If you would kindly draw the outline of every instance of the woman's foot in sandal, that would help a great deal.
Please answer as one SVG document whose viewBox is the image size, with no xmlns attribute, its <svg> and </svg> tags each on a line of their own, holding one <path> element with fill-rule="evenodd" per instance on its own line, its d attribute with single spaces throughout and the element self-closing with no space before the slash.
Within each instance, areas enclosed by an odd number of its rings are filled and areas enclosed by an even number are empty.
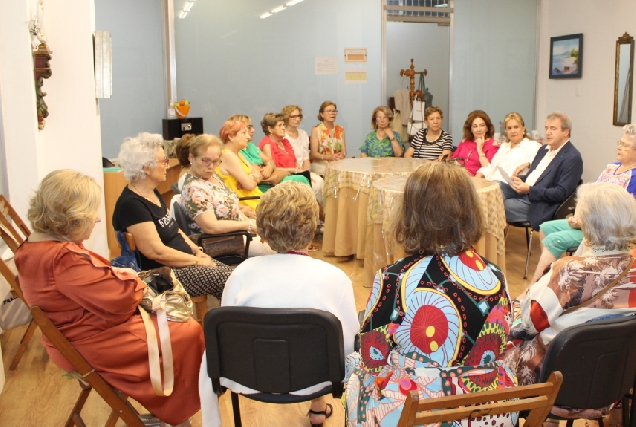
<svg viewBox="0 0 636 427">
<path fill-rule="evenodd" d="M 333 411 L 332 405 L 328 403 L 325 404 L 325 410 L 319 411 L 311 409 L 319 405 L 317 404 L 315 405 L 312 401 L 312 408 L 308 411 L 307 415 L 310 419 L 311 426 L 316 427 L 322 427 L 324 421 L 332 415 Z"/>
</svg>

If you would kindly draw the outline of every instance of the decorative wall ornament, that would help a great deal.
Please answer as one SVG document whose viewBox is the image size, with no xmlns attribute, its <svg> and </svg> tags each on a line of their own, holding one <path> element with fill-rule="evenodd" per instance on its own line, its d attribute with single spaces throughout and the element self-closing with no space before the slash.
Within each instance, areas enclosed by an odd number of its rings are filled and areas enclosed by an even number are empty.
<svg viewBox="0 0 636 427">
<path fill-rule="evenodd" d="M 44 100 L 46 93 L 42 91 L 43 79 L 49 78 L 52 74 L 49 62 L 53 56 L 46 43 L 47 41 L 43 28 L 43 0 L 38 1 L 37 17 L 29 22 L 29 31 L 32 36 L 32 40 L 34 65 L 34 74 L 36 98 L 36 106 L 38 121 L 38 127 L 41 131 L 45 126 L 45 118 L 49 115 L 47 106 Z"/>
</svg>

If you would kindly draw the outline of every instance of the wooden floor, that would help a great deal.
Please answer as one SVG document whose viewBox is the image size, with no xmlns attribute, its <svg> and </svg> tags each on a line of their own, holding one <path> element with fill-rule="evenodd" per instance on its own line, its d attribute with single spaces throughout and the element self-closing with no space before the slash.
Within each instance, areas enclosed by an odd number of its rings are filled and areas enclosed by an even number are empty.
<svg viewBox="0 0 636 427">
<path fill-rule="evenodd" d="M 79 387 L 76 380 L 64 377 L 63 372 L 50 361 L 40 341 L 41 333 L 37 331 L 16 371 L 9 371 L 8 366 L 19 345 L 19 341 L 26 327 L 21 327 L 4 333 L 0 339 L 6 376 L 6 382 L 0 398 L 0 426 L 6 427 L 39 426 L 63 426 L 79 392 Z M 245 427 L 310 426 L 306 415 L 310 403 L 303 403 L 287 405 L 264 404 L 241 398 L 241 412 Z M 527 287 L 528 281 L 523 279 L 526 250 L 524 230 L 511 228 L 506 244 L 506 275 L 511 296 L 515 297 Z M 322 259 L 340 268 L 347 273 L 353 282 L 357 309 L 362 310 L 365 306 L 369 291 L 368 284 L 363 283 L 363 262 L 343 257 L 330 257 L 319 251 L 310 254 L 316 258 Z M 97 394 L 91 393 L 82 414 L 88 426 L 102 426 L 109 415 L 109 409 Z M 327 400 L 333 404 L 334 414 L 324 425 L 341 427 L 344 423 L 344 411 L 340 402 L 333 399 L 329 396 Z M 220 400 L 223 426 L 233 426 L 230 400 L 227 393 Z M 539 242 L 535 235 L 529 273 L 531 277 L 539 255 Z M 196 427 L 201 425 L 200 412 L 193 417 L 192 425 Z M 125 425 L 120 419 L 118 426 Z M 210 300 L 211 306 L 217 301 Z M 315 243 L 321 245 L 318 238 Z"/>
</svg>

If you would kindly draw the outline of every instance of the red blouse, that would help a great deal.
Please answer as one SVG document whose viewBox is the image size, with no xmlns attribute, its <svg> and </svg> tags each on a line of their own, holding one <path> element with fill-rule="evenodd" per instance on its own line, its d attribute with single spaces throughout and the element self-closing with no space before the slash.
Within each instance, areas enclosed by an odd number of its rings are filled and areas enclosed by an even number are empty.
<svg viewBox="0 0 636 427">
<path fill-rule="evenodd" d="M 288 168 L 293 168 L 297 167 L 297 160 L 294 153 L 293 148 L 286 138 L 282 139 L 283 148 L 280 148 L 279 144 L 273 141 L 269 136 L 265 136 L 259 143 L 259 147 L 263 152 L 265 146 L 269 145 L 271 149 L 272 159 L 277 167 Z"/>
</svg>

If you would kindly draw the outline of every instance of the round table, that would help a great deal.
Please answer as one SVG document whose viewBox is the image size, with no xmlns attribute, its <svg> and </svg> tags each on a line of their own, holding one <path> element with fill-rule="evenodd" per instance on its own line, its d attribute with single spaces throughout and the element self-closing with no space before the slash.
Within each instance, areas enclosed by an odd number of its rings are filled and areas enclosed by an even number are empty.
<svg viewBox="0 0 636 427">
<path fill-rule="evenodd" d="M 366 236 L 365 240 L 366 244 L 364 259 L 364 286 L 371 287 L 377 270 L 387 265 L 395 263 L 399 259 L 405 256 L 402 246 L 397 244 L 389 231 L 391 223 L 398 206 L 402 203 L 404 187 L 408 176 L 396 176 L 376 180 L 371 186 L 369 200 Z M 484 218 L 484 234 L 475 247 L 478 253 L 501 268 L 505 272 L 505 239 L 504 230 L 506 225 L 503 198 L 499 185 L 495 182 L 473 177 L 471 179 L 477 190 L 482 206 L 482 214 Z"/>
<path fill-rule="evenodd" d="M 326 253 L 338 256 L 347 256 L 354 255 L 359 259 L 363 259 L 365 255 L 365 244 L 367 224 L 367 209 L 371 184 L 378 179 L 395 176 L 408 176 L 419 166 L 428 161 L 423 159 L 387 158 L 349 158 L 329 163 L 324 176 L 324 207 L 325 215 L 322 250 Z"/>
</svg>

